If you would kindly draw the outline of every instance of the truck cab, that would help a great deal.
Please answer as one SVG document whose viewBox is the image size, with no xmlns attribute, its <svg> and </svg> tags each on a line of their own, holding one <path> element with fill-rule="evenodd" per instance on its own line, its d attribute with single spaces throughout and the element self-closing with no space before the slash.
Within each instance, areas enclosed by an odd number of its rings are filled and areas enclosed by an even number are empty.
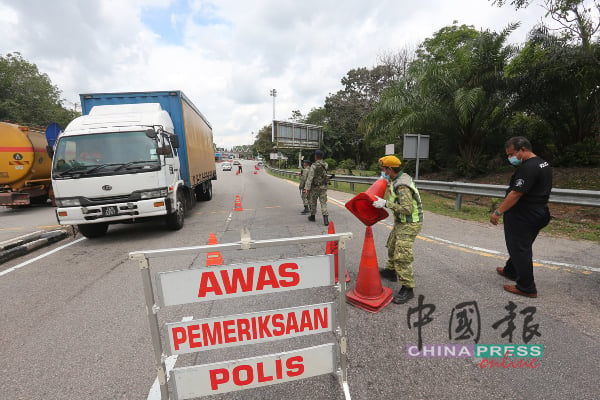
<svg viewBox="0 0 600 400">
<path fill-rule="evenodd" d="M 160 104 L 139 104 L 94 106 L 89 114 L 78 118 L 71 122 L 59 139 L 53 156 L 52 177 L 57 207 L 57 218 L 60 224 L 77 224 L 82 234 L 89 237 L 96 237 L 105 234 L 110 223 L 121 222 L 164 215 L 169 229 L 180 229 L 183 225 L 183 215 L 185 211 L 185 197 L 179 192 L 183 183 L 180 176 L 180 162 L 177 156 L 179 141 L 168 113 L 160 108 Z"/>
</svg>

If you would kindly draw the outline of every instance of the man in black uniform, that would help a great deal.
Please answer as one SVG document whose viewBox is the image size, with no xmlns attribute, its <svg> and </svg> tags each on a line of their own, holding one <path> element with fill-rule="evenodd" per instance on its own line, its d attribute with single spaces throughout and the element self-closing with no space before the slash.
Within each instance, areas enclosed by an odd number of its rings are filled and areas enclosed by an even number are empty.
<svg viewBox="0 0 600 400">
<path fill-rule="evenodd" d="M 518 167 L 511 178 L 505 199 L 491 215 L 490 222 L 496 226 L 504 213 L 504 225 L 505 239 L 509 257 L 504 267 L 497 267 L 497 273 L 509 279 L 516 281 L 516 285 L 504 285 L 505 290 L 515 294 L 530 297 L 537 297 L 537 291 L 533 274 L 533 263 L 532 246 L 540 230 L 550 222 L 550 214 L 547 205 L 552 186 L 552 170 L 549 163 L 538 157 L 533 153 L 531 144 L 525 137 L 513 137 L 504 144 L 509 163 Z"/>
</svg>

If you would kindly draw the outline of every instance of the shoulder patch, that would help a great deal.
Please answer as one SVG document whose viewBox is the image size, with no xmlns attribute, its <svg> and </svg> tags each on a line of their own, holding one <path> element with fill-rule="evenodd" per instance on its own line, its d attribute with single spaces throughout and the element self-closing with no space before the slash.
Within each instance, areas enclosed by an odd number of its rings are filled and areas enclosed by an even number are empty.
<svg viewBox="0 0 600 400">
<path fill-rule="evenodd" d="M 517 179 L 515 182 L 515 186 L 518 187 L 522 187 L 524 184 L 525 183 L 523 179 Z"/>
</svg>

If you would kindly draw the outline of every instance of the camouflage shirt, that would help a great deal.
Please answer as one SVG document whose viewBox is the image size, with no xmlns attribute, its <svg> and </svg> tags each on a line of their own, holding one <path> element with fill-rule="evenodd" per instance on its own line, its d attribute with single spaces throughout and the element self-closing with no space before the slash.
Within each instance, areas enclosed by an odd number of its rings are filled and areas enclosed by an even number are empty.
<svg viewBox="0 0 600 400">
<path fill-rule="evenodd" d="M 328 178 L 327 173 L 328 165 L 325 161 L 321 160 L 317 160 L 311 165 L 305 185 L 305 188 L 310 190 L 312 188 L 320 188 L 327 189 Z"/>
<path fill-rule="evenodd" d="M 305 184 L 307 179 L 310 167 L 308 167 L 302 169 L 301 174 L 299 181 L 299 189 L 303 189 L 305 188 Z"/>
</svg>

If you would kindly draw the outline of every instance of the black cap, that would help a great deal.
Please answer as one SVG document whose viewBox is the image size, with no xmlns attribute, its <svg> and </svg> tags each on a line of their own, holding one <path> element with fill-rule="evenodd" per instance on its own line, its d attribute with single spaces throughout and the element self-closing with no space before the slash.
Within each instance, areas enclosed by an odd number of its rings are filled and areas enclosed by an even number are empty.
<svg viewBox="0 0 600 400">
<path fill-rule="evenodd" d="M 304 158 L 303 163 L 305 163 L 309 165 L 311 164 L 311 161 L 307 159 L 305 159 Z"/>
<path fill-rule="evenodd" d="M 324 152 L 321 150 L 316 150 L 315 152 L 315 156 L 323 158 L 321 157 L 324 157 Z"/>
</svg>

